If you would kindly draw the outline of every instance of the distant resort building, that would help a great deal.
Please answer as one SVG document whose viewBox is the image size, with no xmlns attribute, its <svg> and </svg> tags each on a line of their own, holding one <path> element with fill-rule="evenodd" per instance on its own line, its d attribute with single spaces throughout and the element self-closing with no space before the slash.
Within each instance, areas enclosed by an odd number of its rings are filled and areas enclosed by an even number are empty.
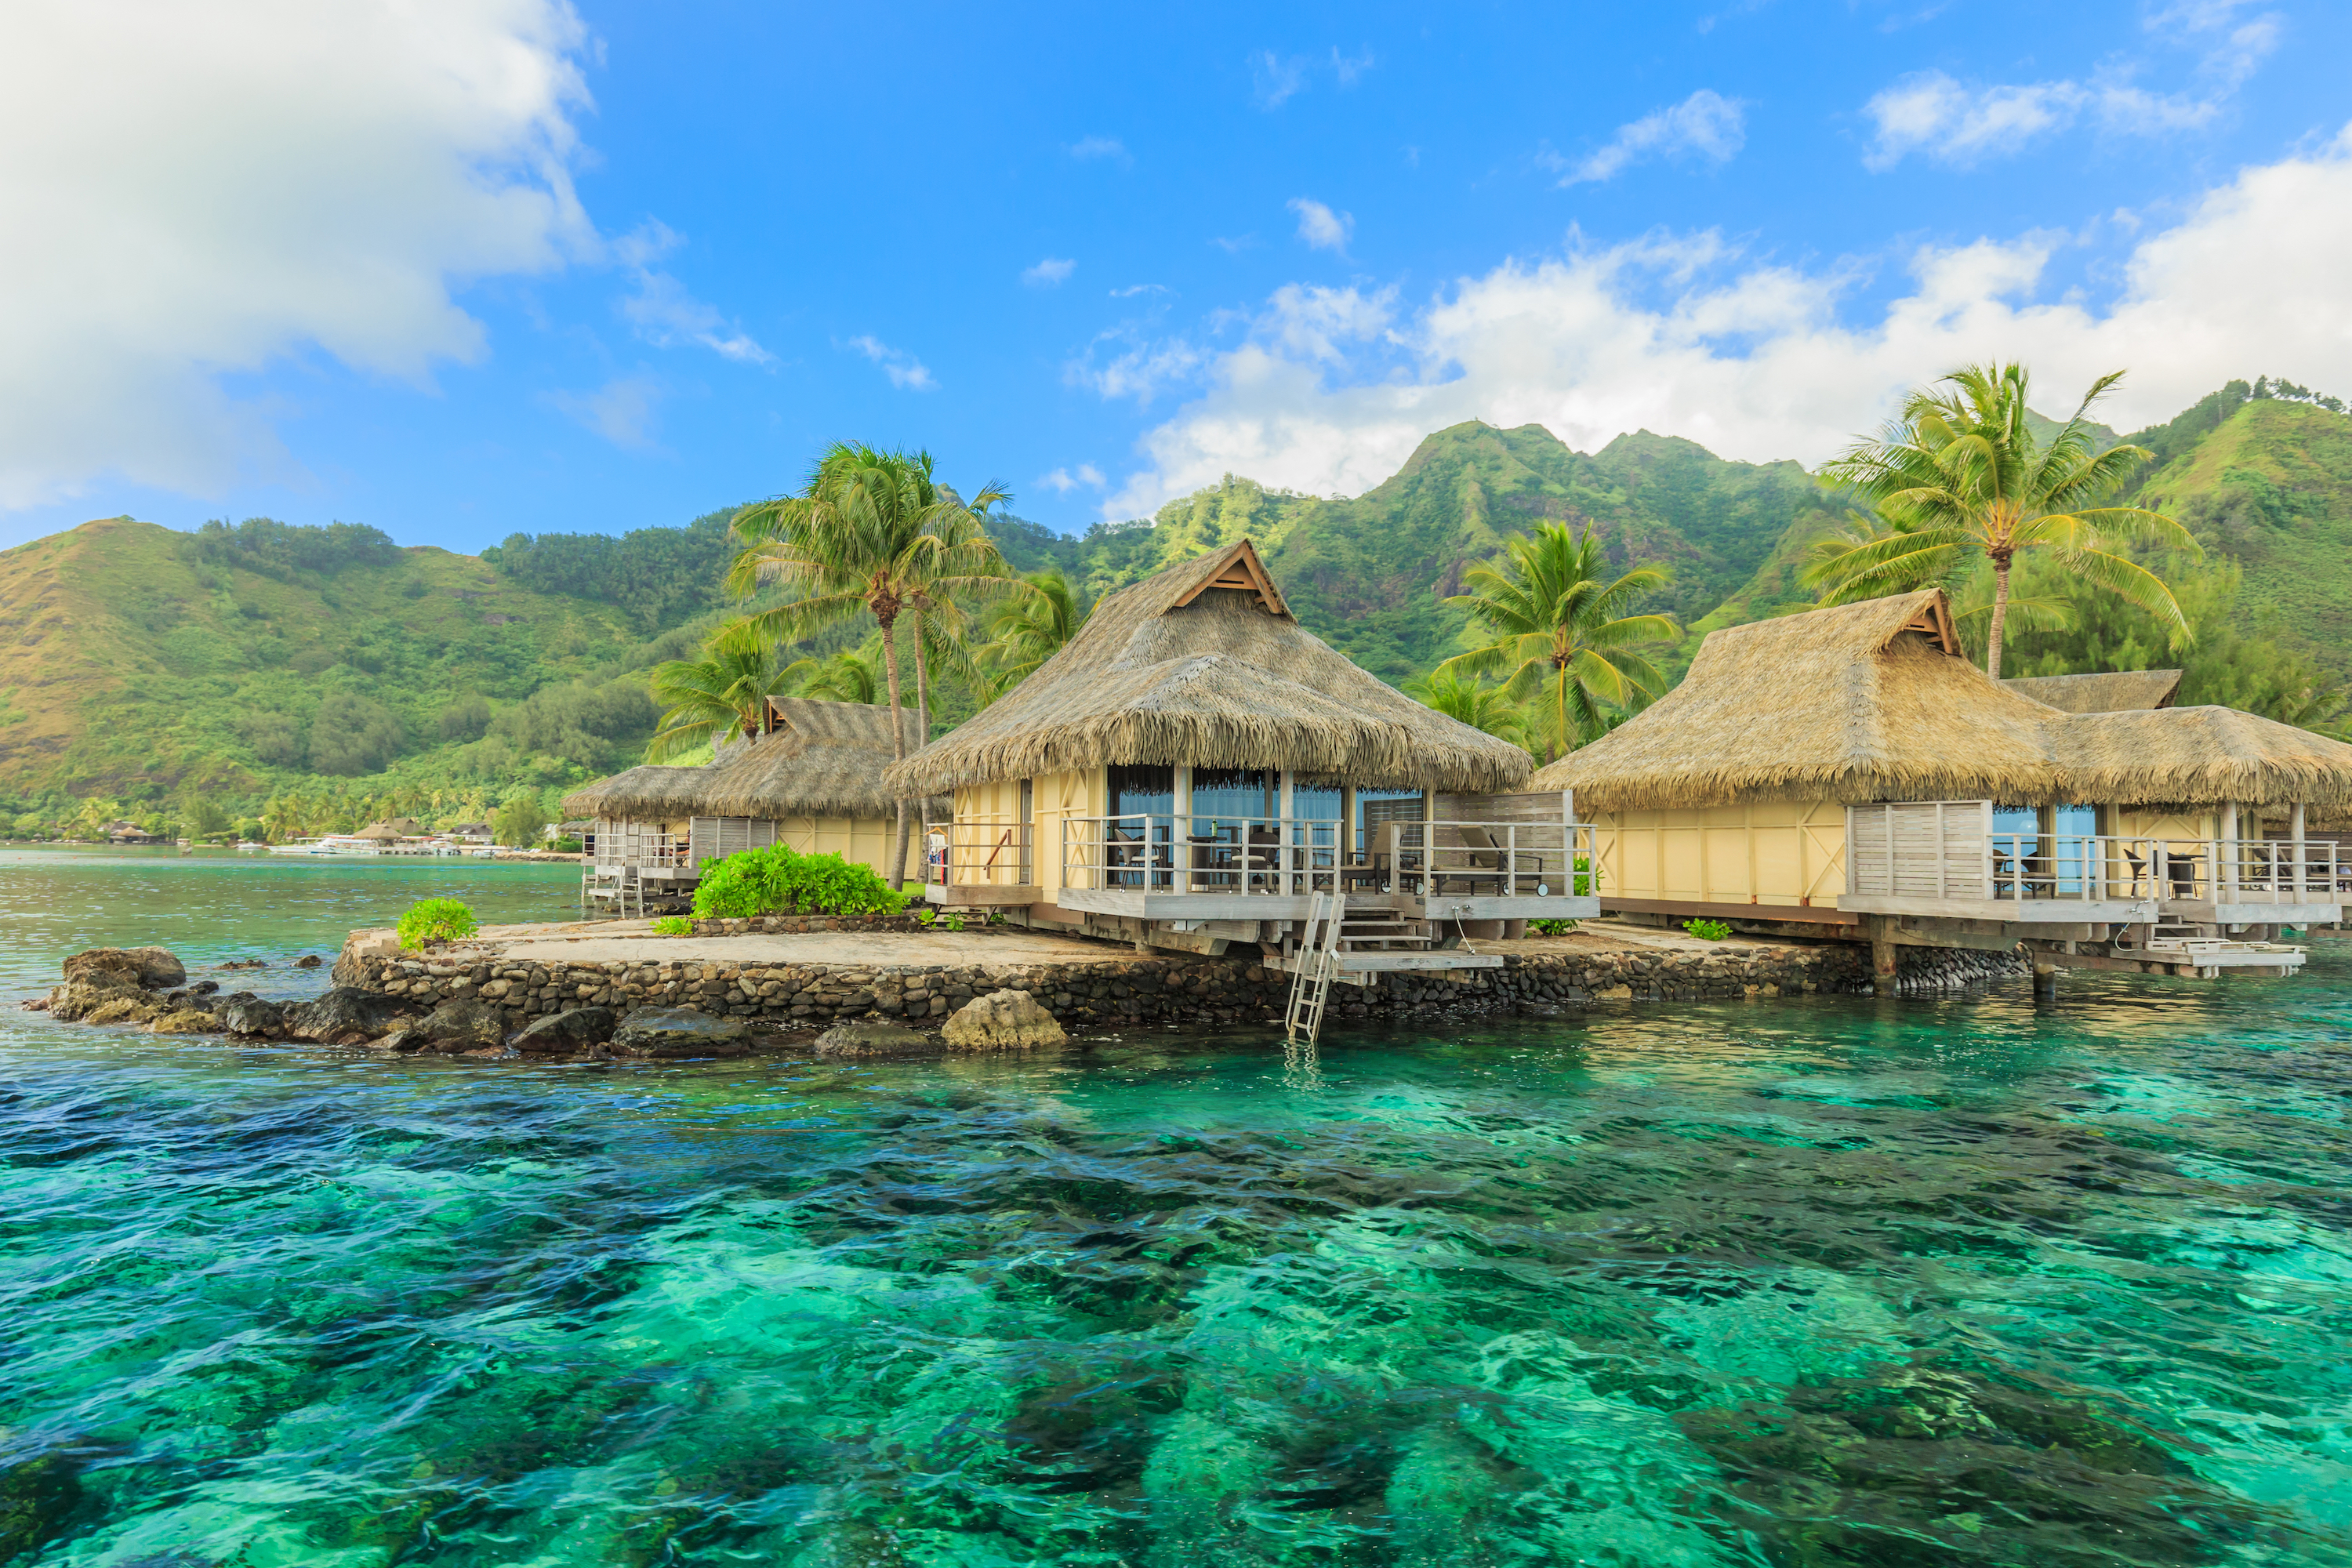
<svg viewBox="0 0 2352 1568">
<path fill-rule="evenodd" d="M 805 853 L 836 853 L 888 879 L 898 802 L 885 791 L 881 775 L 895 757 L 888 707 L 772 696 L 765 699 L 760 732 L 729 741 L 708 765 L 642 765 L 568 795 L 564 813 L 593 824 L 583 866 L 589 897 L 625 905 L 685 894 L 696 885 L 706 863 L 736 851 L 782 843 Z M 904 867 L 909 879 L 919 874 L 923 849 L 918 802 Z M 912 709 L 903 709 L 901 720 L 907 750 L 920 745 L 919 720 Z M 934 802 L 935 814 L 944 818 L 947 802 Z"/>
<path fill-rule="evenodd" d="M 952 814 L 929 859 L 929 898 L 944 906 L 999 910 L 1033 926 L 1213 954 L 1253 943 L 1278 968 L 1291 964 L 1314 899 L 1336 900 L 1346 915 L 1339 939 L 1345 971 L 1492 966 L 1501 959 L 1456 950 L 1464 937 L 1501 936 L 1533 918 L 1591 915 L 1589 833 L 1571 821 L 1561 792 L 1523 790 L 1532 762 L 1523 749 L 1458 722 L 1391 689 L 1301 627 L 1251 542 L 1164 569 L 1100 602 L 1076 636 L 1015 689 L 889 773 L 895 791 L 952 795 Z"/>
<path fill-rule="evenodd" d="M 1612 732 L 1536 773 L 1536 787 L 1568 791 L 1597 826 L 1603 908 L 1641 918 L 1716 918 L 1758 930 L 1871 940 L 1883 975 L 1901 943 L 2006 950 L 2025 940 L 2042 966 L 2152 967 L 2209 976 L 2225 968 L 2288 972 L 2302 955 L 2273 946 L 2281 928 L 2338 921 L 2352 889 L 2347 847 L 2310 833 L 2314 813 L 2352 805 L 2352 745 L 2225 707 L 2176 708 L 2177 670 L 1992 681 L 1964 656 L 1942 591 L 1928 590 L 1719 630 L 1708 636 L 1681 685 Z"/>
<path fill-rule="evenodd" d="M 100 831 L 109 844 L 138 846 L 164 844 L 170 841 L 165 835 L 152 832 L 128 819 L 119 819 L 106 825 Z"/>
</svg>

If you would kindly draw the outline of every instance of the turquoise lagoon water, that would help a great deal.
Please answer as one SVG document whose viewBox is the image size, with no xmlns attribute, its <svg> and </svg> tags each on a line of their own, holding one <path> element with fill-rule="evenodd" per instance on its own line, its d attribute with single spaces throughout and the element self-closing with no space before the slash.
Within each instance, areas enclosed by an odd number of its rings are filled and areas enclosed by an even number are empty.
<svg viewBox="0 0 2352 1568">
<path fill-rule="evenodd" d="M 0 1019 L 0 1561 L 79 1565 L 675 1564 L 2308 1564 L 2352 1563 L 2352 943 L 2333 943 L 2295 984 L 2068 978 L 2054 1007 L 2011 985 L 1956 1000 L 1794 999 L 1335 1033 L 1316 1060 L 1286 1060 L 1271 1031 L 1104 1037 L 1026 1059 L 836 1068 L 791 1060 L 557 1068 L 413 1061 Z M 0 959 L 12 998 L 48 984 L 59 955 L 89 942 L 161 941 L 198 963 L 320 951 L 425 893 L 457 893 L 501 919 L 561 914 L 574 885 L 564 868 L 349 865 L 19 852 L 0 857 L 12 933 Z M 323 980 L 274 966 L 257 987 L 289 994 Z"/>
</svg>

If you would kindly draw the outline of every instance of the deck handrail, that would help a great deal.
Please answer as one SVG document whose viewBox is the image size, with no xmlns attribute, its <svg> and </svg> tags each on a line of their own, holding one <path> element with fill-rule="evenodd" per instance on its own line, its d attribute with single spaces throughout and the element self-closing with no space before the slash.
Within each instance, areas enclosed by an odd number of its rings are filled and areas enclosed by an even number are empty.
<svg viewBox="0 0 2352 1568">
<path fill-rule="evenodd" d="M 1396 890 L 1426 898 L 1442 896 L 1448 887 L 1461 888 L 1471 896 L 1532 897 L 1586 897 L 1599 888 L 1597 830 L 1589 823 L 1445 819 L 1384 823 L 1383 837 Z"/>
<path fill-rule="evenodd" d="M 1301 897 L 1320 891 L 1373 891 L 1433 896 L 1449 889 L 1473 896 L 1581 897 L 1597 886 L 1597 833 L 1591 824 L 1501 822 L 1486 820 L 1394 821 L 1380 824 L 1371 848 L 1359 853 L 1347 845 L 1347 823 L 1334 818 L 1139 813 L 1063 819 L 1062 885 L 1077 890 L 1131 889 L 1152 892 L 1262 894 Z"/>
<path fill-rule="evenodd" d="M 1063 887 L 1084 890 L 1124 889 L 1165 892 L 1215 892 L 1299 896 L 1336 887 L 1344 859 L 1339 818 L 1255 816 L 1223 814 L 1138 813 L 1063 819 Z"/>
</svg>

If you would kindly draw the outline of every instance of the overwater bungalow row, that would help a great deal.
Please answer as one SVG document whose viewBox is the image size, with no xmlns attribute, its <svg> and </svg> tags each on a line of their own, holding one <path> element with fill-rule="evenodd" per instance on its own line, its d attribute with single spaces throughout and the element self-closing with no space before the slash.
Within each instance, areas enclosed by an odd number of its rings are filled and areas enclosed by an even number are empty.
<svg viewBox="0 0 2352 1568">
<path fill-rule="evenodd" d="M 898 801 L 885 793 L 881 774 L 896 756 L 888 707 L 770 695 L 756 732 L 730 739 L 707 765 L 640 765 L 565 796 L 564 813 L 593 823 L 583 847 L 583 906 L 640 913 L 656 905 L 675 905 L 692 892 L 709 862 L 744 849 L 783 844 L 804 853 L 836 853 L 888 878 L 897 825 Z M 918 716 L 912 710 L 901 710 L 904 744 L 909 752 L 922 744 Z M 919 834 L 910 831 L 903 871 L 915 876 L 919 867 Z M 945 817 L 946 800 L 928 802 L 929 815 Z"/>
<path fill-rule="evenodd" d="M 2178 671 L 1995 682 L 1965 657 L 1943 592 L 1929 590 L 1719 630 L 1708 636 L 1680 686 L 1609 735 L 1538 772 L 1535 786 L 1569 792 L 1597 826 L 1602 905 L 1620 914 L 1661 921 L 1711 917 L 1753 931 L 1869 940 L 1883 975 L 1902 944 L 2032 951 L 2037 967 L 2148 967 L 2209 977 L 2227 969 L 2284 974 L 2303 963 L 2281 931 L 2338 921 L 2352 893 L 2352 844 L 2311 831 L 2315 815 L 2352 806 L 2352 746 L 2232 709 L 2174 707 Z"/>
<path fill-rule="evenodd" d="M 1030 925 L 1209 954 L 1255 943 L 1274 967 L 1294 966 L 1318 899 L 1343 971 L 1359 978 L 1383 971 L 1495 966 L 1465 942 L 1518 933 L 1528 921 L 1595 915 L 1591 828 L 1574 821 L 1565 792 L 1525 788 L 1533 763 L 1523 750 L 1426 708 L 1384 684 L 1301 627 L 1252 543 L 1172 566 L 1102 600 L 1078 634 L 1011 694 L 892 771 L 892 790 L 952 794 L 952 812 L 929 862 L 928 895 L 942 906 L 1015 910 Z"/>
</svg>

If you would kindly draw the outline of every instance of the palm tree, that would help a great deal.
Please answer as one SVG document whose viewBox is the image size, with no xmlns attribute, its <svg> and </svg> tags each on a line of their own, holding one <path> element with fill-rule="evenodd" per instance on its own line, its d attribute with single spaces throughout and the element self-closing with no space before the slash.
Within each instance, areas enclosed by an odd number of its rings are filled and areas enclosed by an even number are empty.
<svg viewBox="0 0 2352 1568">
<path fill-rule="evenodd" d="M 1019 586 L 984 526 L 989 507 L 1010 499 L 1010 492 L 993 482 L 982 489 L 961 516 L 949 512 L 934 525 L 934 545 L 919 561 L 907 597 L 917 632 L 914 640 L 919 733 L 927 744 L 930 732 L 929 671 L 935 661 L 969 684 L 977 684 L 978 675 L 962 636 L 969 627 L 965 604 L 999 597 Z M 957 499 L 952 490 L 941 485 L 939 491 L 950 502 Z"/>
<path fill-rule="evenodd" d="M 1048 568 L 1022 577 L 1025 588 L 993 607 L 987 619 L 990 639 L 975 658 L 991 679 L 982 695 L 989 702 L 1013 688 L 1068 643 L 1083 626 L 1092 608 L 1059 568 Z"/>
<path fill-rule="evenodd" d="M 732 521 L 740 548 L 726 583 L 740 598 L 764 584 L 782 584 L 787 599 L 741 623 L 749 634 L 776 645 L 799 640 L 861 613 L 870 614 L 880 629 L 897 760 L 904 760 L 903 707 L 898 670 L 897 621 L 919 592 L 953 592 L 955 584 L 1002 571 L 1001 558 L 984 533 L 970 528 L 972 508 L 936 481 L 930 455 L 884 451 L 860 444 L 835 443 L 821 455 L 802 493 L 744 508 Z M 899 803 L 892 887 L 902 887 L 908 820 L 905 801 Z M 984 509 L 1006 493 L 992 484 L 977 492 L 971 503 Z"/>
<path fill-rule="evenodd" d="M 653 697 L 667 709 L 646 752 L 649 760 L 658 762 L 709 744 L 714 752 L 732 734 L 756 734 L 762 720 L 764 697 L 779 686 L 774 658 L 767 643 L 730 629 L 706 643 L 704 659 L 667 661 L 651 671 Z"/>
<path fill-rule="evenodd" d="M 1832 550 L 1806 573 L 1806 581 L 1825 586 L 1822 603 L 1838 604 L 1883 595 L 1945 578 L 1968 556 L 1981 554 L 1992 564 L 1993 590 L 1986 644 L 1986 671 L 1999 679 L 2013 560 L 2021 550 L 2048 549 L 2075 579 L 2114 593 L 2168 623 L 2181 642 L 2190 631 L 2169 588 L 2153 574 L 2108 547 L 2118 542 L 2155 542 L 2194 556 L 2200 548 L 2177 521 L 2147 509 L 2089 505 L 2124 485 L 2153 454 L 2126 443 L 2096 453 L 2085 414 L 2125 374 L 2115 372 L 2095 382 L 2070 418 L 2045 447 L 2037 444 L 2028 420 L 2029 374 L 2014 363 L 2000 367 L 1968 366 L 1906 397 L 1897 419 L 1822 467 L 1822 483 L 1850 488 L 1874 505 L 1885 525 L 1843 550 Z"/>
<path fill-rule="evenodd" d="M 1521 744 L 1527 729 L 1525 714 L 1519 706 L 1511 702 L 1503 690 L 1483 681 L 1441 669 L 1405 684 L 1403 691 L 1427 706 L 1478 731 Z"/>
<path fill-rule="evenodd" d="M 872 706 L 883 700 L 878 648 L 872 652 L 845 649 L 822 661 L 809 657 L 796 661 L 782 672 L 783 684 L 797 684 L 802 696 Z"/>
<path fill-rule="evenodd" d="M 1625 615 L 1637 598 L 1670 580 L 1663 567 L 1637 567 L 1609 581 L 1601 540 L 1589 531 L 1574 531 L 1567 523 L 1549 522 L 1507 541 L 1505 563 L 1482 563 L 1465 573 L 1465 592 L 1445 601 L 1466 606 L 1495 640 L 1442 663 L 1432 676 L 1502 676 L 1505 699 L 1524 705 L 1540 691 L 1542 699 L 1533 710 L 1545 752 L 1554 757 L 1607 731 L 1604 705 L 1632 709 L 1657 695 L 1666 683 L 1660 670 L 1635 649 L 1677 637 L 1680 630 L 1670 617 L 1657 614 Z"/>
</svg>

